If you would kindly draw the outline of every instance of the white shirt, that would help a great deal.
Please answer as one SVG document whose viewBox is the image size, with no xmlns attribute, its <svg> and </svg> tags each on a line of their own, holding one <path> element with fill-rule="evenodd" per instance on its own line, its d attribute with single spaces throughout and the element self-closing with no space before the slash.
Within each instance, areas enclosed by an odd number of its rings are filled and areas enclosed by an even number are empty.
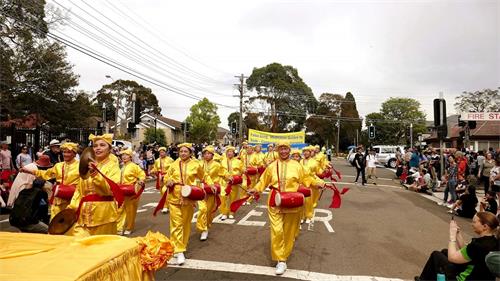
<svg viewBox="0 0 500 281">
<path fill-rule="evenodd" d="M 376 156 L 372 154 L 370 154 L 366 157 L 367 163 L 367 167 L 371 168 L 375 168 L 376 166 Z"/>
</svg>

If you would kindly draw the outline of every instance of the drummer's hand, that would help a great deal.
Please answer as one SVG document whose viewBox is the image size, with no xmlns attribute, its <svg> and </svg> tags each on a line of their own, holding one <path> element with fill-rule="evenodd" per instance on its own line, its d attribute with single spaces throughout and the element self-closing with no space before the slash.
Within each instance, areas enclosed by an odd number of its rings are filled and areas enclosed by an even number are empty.
<svg viewBox="0 0 500 281">
<path fill-rule="evenodd" d="M 251 195 L 256 194 L 254 193 L 258 193 L 258 192 L 255 188 L 251 188 L 247 190 L 247 193 Z"/>
<path fill-rule="evenodd" d="M 316 186 L 321 190 L 322 190 L 326 188 L 326 183 L 323 183 Z"/>
<path fill-rule="evenodd" d="M 94 162 L 89 162 L 88 166 L 90 175 L 93 176 L 95 176 L 97 173 L 96 169 L 95 171 L 96 163 Z"/>
<path fill-rule="evenodd" d="M 138 181 L 138 183 L 140 186 L 144 186 L 144 184 L 145 184 L 143 180 L 139 180 L 141 181 Z"/>
<path fill-rule="evenodd" d="M 172 187 L 174 184 L 175 183 L 171 180 L 167 180 L 166 185 L 168 187 Z"/>
</svg>

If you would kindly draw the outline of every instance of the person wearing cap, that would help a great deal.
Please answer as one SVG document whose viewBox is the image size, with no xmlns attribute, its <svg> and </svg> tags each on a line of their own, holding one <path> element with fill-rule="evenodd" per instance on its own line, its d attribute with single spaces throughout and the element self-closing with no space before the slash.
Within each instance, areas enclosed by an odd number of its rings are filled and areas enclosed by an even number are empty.
<svg viewBox="0 0 500 281">
<path fill-rule="evenodd" d="M 60 146 L 61 146 L 60 140 L 54 139 L 50 141 L 49 146 L 49 150 L 45 151 L 44 154 L 49 156 L 52 164 L 53 165 L 57 164 L 55 163 L 63 162 L 64 160 L 64 158 L 62 154 Z"/>
<path fill-rule="evenodd" d="M 182 265 L 185 261 L 185 257 L 184 253 L 187 249 L 191 230 L 191 223 L 193 216 L 196 202 L 182 196 L 180 191 L 184 185 L 195 186 L 203 182 L 209 185 L 214 185 L 209 175 L 205 176 L 205 171 L 201 162 L 192 158 L 193 151 L 191 143 L 183 143 L 178 145 L 179 149 L 179 158 L 170 165 L 164 178 L 167 199 L 169 204 L 170 214 L 170 238 L 174 246 L 174 258 L 169 262 L 172 264 Z"/>
<path fill-rule="evenodd" d="M 238 153 L 238 158 L 243 161 L 243 160 L 246 156 L 247 153 L 248 143 L 247 141 L 243 141 L 242 143 L 242 147 L 240 149 Z"/>
<path fill-rule="evenodd" d="M 140 186 L 144 185 L 144 181 L 146 176 L 144 170 L 139 167 L 138 165 L 131 161 L 133 153 L 129 147 L 128 149 L 121 151 L 121 159 L 123 163 L 120 173 L 120 179 L 119 184 Z M 138 206 L 139 198 L 134 195 L 126 196 L 123 205 L 118 210 L 118 217 L 117 230 L 119 235 L 130 235 L 134 229 L 136 214 Z"/>
<path fill-rule="evenodd" d="M 267 147 L 267 152 L 265 155 L 264 161 L 266 166 L 267 166 L 279 158 L 278 154 L 275 150 L 274 152 L 274 144 L 270 143 Z"/>
<path fill-rule="evenodd" d="M 291 155 L 291 159 L 292 159 L 300 163 L 301 159 L 301 151 L 297 149 L 292 149 L 290 155 Z"/>
<path fill-rule="evenodd" d="M 281 141 L 277 144 L 277 148 L 279 155 L 279 159 L 268 166 L 254 189 L 248 191 L 252 194 L 256 192 L 261 193 L 267 187 L 271 187 L 272 191 L 268 200 L 268 212 L 271 228 L 271 254 L 272 260 L 277 261 L 276 270 L 276 275 L 281 275 L 285 272 L 287 267 L 286 262 L 292 251 L 296 237 L 298 233 L 302 211 L 302 207 L 289 208 L 277 207 L 270 201 L 275 197 L 277 192 L 297 192 L 300 185 L 309 186 L 314 185 L 323 187 L 325 184 L 322 180 L 314 178 L 306 174 L 302 165 L 296 161 L 290 159 L 290 143 L 285 141 Z"/>
<path fill-rule="evenodd" d="M 154 164 L 152 170 L 151 168 L 151 173 L 156 175 L 156 189 L 160 190 L 162 196 L 165 189 L 162 187 L 164 186 L 163 182 L 163 178 L 170 164 L 174 162 L 174 160 L 167 155 L 167 151 L 166 147 L 161 147 L 157 150 L 159 151 L 159 155 L 160 157 L 154 161 Z M 166 201 L 164 206 L 162 210 L 162 213 L 167 214 L 168 212 L 168 201 Z"/>
<path fill-rule="evenodd" d="M 315 150 L 315 147 L 310 145 L 303 148 L 303 154 L 304 158 L 299 162 L 303 165 L 305 173 L 316 180 L 319 180 L 317 174 L 320 174 L 320 170 L 321 170 L 320 166 L 318 162 L 315 158 L 311 156 L 313 151 Z M 310 224 L 314 214 L 314 210 L 317 206 L 317 203 L 319 199 L 320 194 L 320 190 L 316 186 L 312 185 L 313 186 L 306 186 L 311 189 L 311 196 L 306 198 L 305 199 L 304 215 L 306 223 Z"/>
<path fill-rule="evenodd" d="M 56 181 L 52 188 L 52 194 L 49 201 L 51 205 L 50 212 L 51 210 L 51 220 L 61 211 L 65 209 L 69 205 L 71 201 L 70 199 L 58 197 L 55 193 L 58 186 L 67 185 L 75 190 L 80 180 L 79 169 L 79 161 L 75 159 L 78 149 L 78 144 L 70 142 L 66 142 L 60 146 L 63 153 L 63 157 L 64 161 L 56 163 L 53 167 L 47 170 L 39 170 L 31 171 L 27 169 L 21 169 L 22 172 L 31 173 L 37 177 L 44 180 L 55 179 Z"/>
<path fill-rule="evenodd" d="M 207 240 L 208 236 L 208 232 L 214 218 L 217 206 L 218 196 L 214 191 L 213 195 L 208 193 L 204 200 L 198 201 L 198 213 L 196 226 L 197 230 L 201 233 L 200 240 L 203 241 Z M 202 163 L 205 174 L 204 183 L 207 177 L 210 177 L 214 184 L 218 184 L 222 188 L 224 181 L 225 171 L 222 165 L 213 159 L 216 154 L 214 147 L 210 145 L 205 147 L 202 152 L 203 154 L 203 158 Z M 210 187 L 215 191 L 214 186 Z"/>
<path fill-rule="evenodd" d="M 108 182 L 110 180 L 117 184 L 120 180 L 120 169 L 118 163 L 111 158 L 112 142 L 113 134 L 96 135 L 90 134 L 89 139 L 92 143 L 92 147 L 95 154 L 95 159 L 89 165 L 89 175 L 87 179 L 81 178 L 78 184 L 70 204 L 68 208 L 76 210 L 78 217 L 76 222 L 72 229 L 67 232 L 67 234 L 82 237 L 105 234 L 116 235 L 117 231 L 118 208 L 116 200 L 119 199 Z"/>
<path fill-rule="evenodd" d="M 227 185 L 229 183 L 233 176 L 242 176 L 244 169 L 243 162 L 239 159 L 235 157 L 235 147 L 231 146 L 227 146 L 225 152 L 225 156 L 221 163 L 226 172 L 225 180 Z M 221 193 L 222 201 L 221 214 L 222 212 L 221 220 L 224 220 L 228 218 L 234 218 L 234 213 L 230 211 L 230 207 L 231 203 L 241 198 L 240 193 L 244 194 L 241 188 L 241 184 L 236 184 L 232 186 L 230 194 L 226 194 L 226 189 L 224 188 Z"/>
<path fill-rule="evenodd" d="M 259 166 L 259 160 L 258 156 L 254 152 L 254 147 L 250 145 L 247 145 L 246 153 L 244 157 L 244 158 L 241 159 L 243 163 L 245 174 L 244 172 L 243 179 L 243 187 L 248 190 L 248 189 L 254 187 L 257 182 L 260 176 L 258 173 L 252 175 L 248 173 L 248 169 L 253 169 L 257 170 Z M 240 192 L 240 199 L 246 196 L 246 192 Z M 246 201 L 245 204 L 249 204 Z"/>
</svg>

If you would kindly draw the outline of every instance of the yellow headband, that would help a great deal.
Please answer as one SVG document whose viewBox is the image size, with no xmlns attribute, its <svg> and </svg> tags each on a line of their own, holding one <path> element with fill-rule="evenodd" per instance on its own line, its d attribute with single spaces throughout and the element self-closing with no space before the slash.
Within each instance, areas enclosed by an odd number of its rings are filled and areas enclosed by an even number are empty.
<svg viewBox="0 0 500 281">
<path fill-rule="evenodd" d="M 177 146 L 179 148 L 185 147 L 191 150 L 192 146 L 192 144 L 190 143 L 182 143 Z"/>
<path fill-rule="evenodd" d="M 126 154 L 130 156 L 132 156 L 133 153 L 131 149 L 129 147 L 128 149 L 121 151 L 120 154 Z"/>
<path fill-rule="evenodd" d="M 70 142 L 66 142 L 62 144 L 61 147 L 62 150 L 70 150 L 76 153 L 78 152 L 78 145 L 79 144 Z"/>
<path fill-rule="evenodd" d="M 235 151 L 236 150 L 234 146 L 226 146 L 225 152 L 226 151 L 231 150 Z"/>
<path fill-rule="evenodd" d="M 97 135 L 98 136 L 91 134 L 89 136 L 89 140 L 93 142 L 96 142 L 98 140 L 103 140 L 110 145 L 112 145 L 113 134 L 109 134 Z"/>
<path fill-rule="evenodd" d="M 209 145 L 210 146 L 206 146 L 203 150 L 202 153 L 203 151 L 203 153 L 207 151 L 213 154 L 215 154 L 215 150 L 213 146 Z"/>
<path fill-rule="evenodd" d="M 157 150 L 159 151 L 163 151 L 161 150 L 166 151 L 167 151 L 166 147 L 161 147 Z"/>
<path fill-rule="evenodd" d="M 248 145 L 248 142 L 247 141 L 243 141 L 242 144 L 243 145 Z"/>
<path fill-rule="evenodd" d="M 276 145 L 277 149 L 278 148 L 282 146 L 285 146 L 289 148 L 291 147 L 290 144 L 290 142 L 286 141 L 279 141 Z"/>
<path fill-rule="evenodd" d="M 293 149 L 290 154 L 292 155 L 295 154 L 299 154 L 300 156 L 301 152 L 301 151 L 297 149 Z"/>
</svg>

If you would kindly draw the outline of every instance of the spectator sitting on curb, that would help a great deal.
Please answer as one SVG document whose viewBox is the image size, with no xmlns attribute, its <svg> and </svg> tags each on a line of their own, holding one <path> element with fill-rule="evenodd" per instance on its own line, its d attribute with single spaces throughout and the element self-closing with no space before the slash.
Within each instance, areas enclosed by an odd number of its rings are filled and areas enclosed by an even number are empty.
<svg viewBox="0 0 500 281">
<path fill-rule="evenodd" d="M 31 188 L 23 189 L 19 194 L 18 198 L 15 200 L 13 209 L 9 217 L 9 221 L 12 226 L 19 228 L 22 232 L 37 233 L 48 233 L 48 223 L 49 219 L 48 210 L 48 193 L 44 190 L 45 180 L 35 179 L 32 184 Z"/>
<path fill-rule="evenodd" d="M 469 185 L 466 190 L 453 205 L 448 212 L 453 213 L 459 216 L 469 218 L 473 218 L 476 212 L 476 207 L 478 202 L 476 193 L 476 189 L 474 185 Z"/>
<path fill-rule="evenodd" d="M 480 203 L 480 211 L 484 211 L 494 213 L 492 214 L 496 214 L 498 210 L 498 205 L 496 199 L 496 193 L 493 191 L 491 190 L 487 192 Z"/>
</svg>

